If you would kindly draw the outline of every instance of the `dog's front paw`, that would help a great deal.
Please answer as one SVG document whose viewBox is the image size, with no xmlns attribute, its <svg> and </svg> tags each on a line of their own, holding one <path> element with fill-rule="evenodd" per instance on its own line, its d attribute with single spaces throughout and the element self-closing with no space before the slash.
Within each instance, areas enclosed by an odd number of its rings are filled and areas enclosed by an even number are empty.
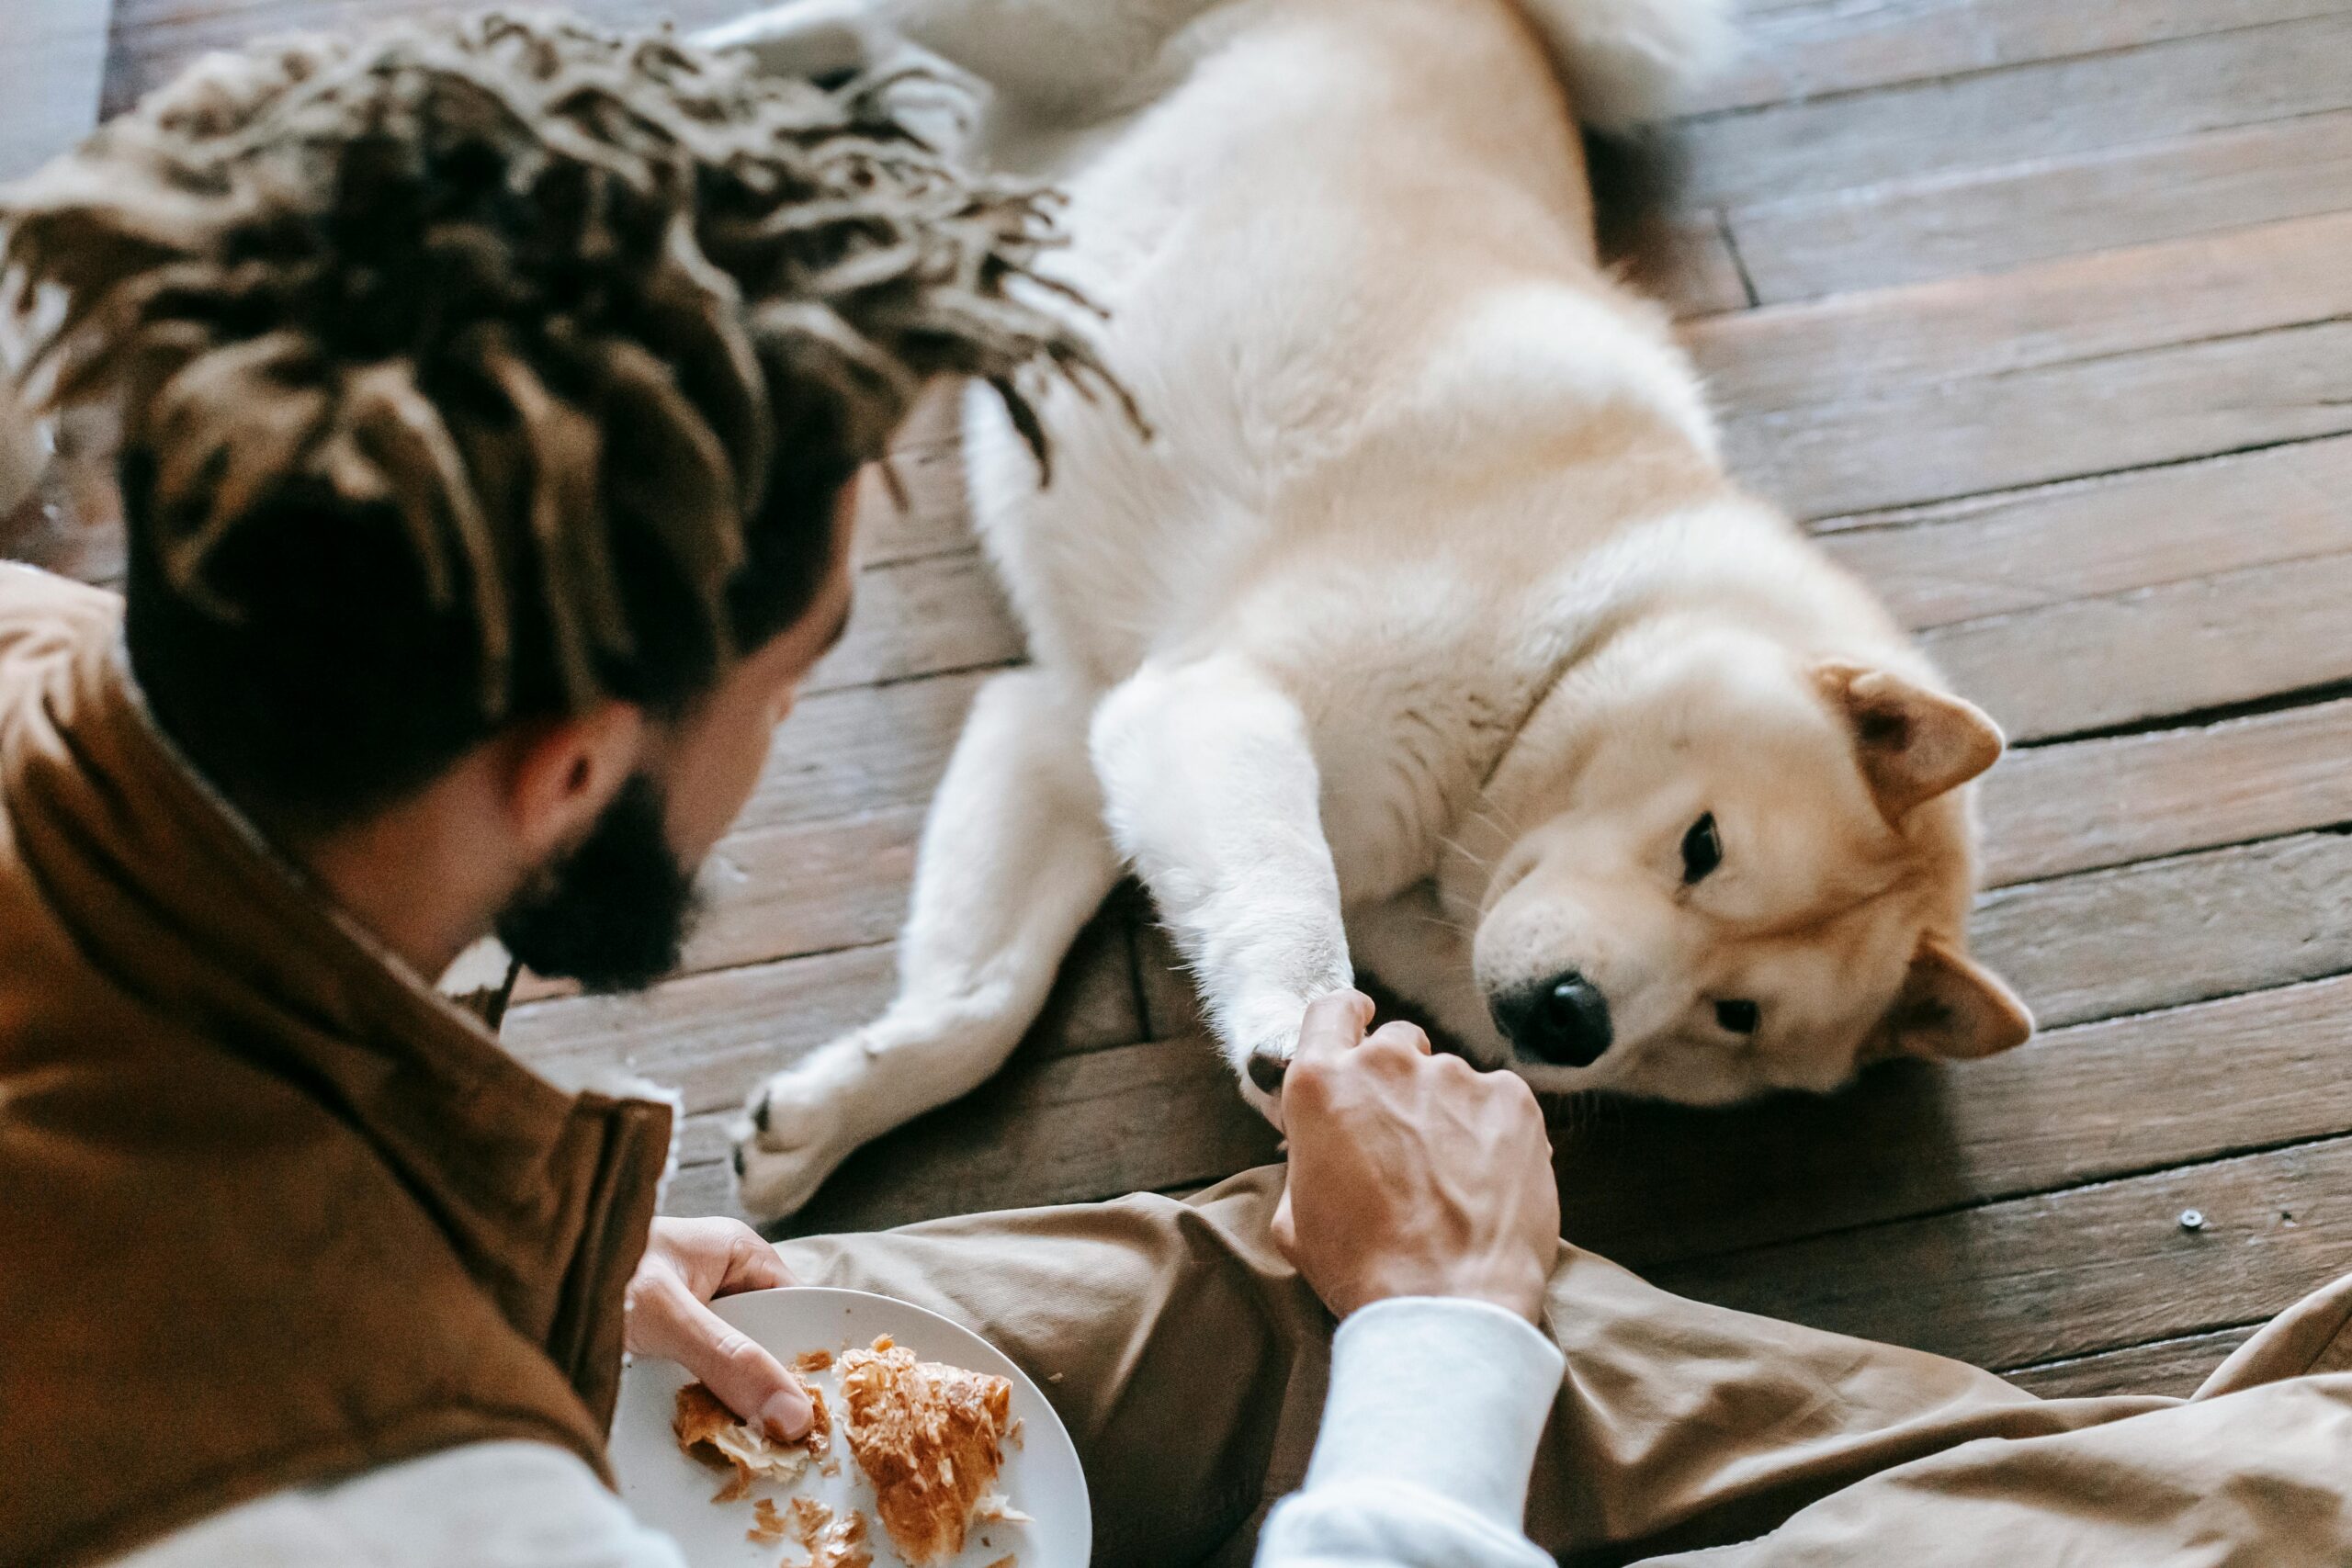
<svg viewBox="0 0 2352 1568">
<path fill-rule="evenodd" d="M 860 1141 L 852 1130 L 851 1111 L 865 1053 L 854 1040 L 825 1046 L 772 1076 L 747 1098 L 745 1117 L 735 1128 L 733 1165 L 744 1210 L 761 1222 L 781 1219 L 802 1208 Z"/>
<path fill-rule="evenodd" d="M 1226 1015 L 1229 1058 L 1240 1074 L 1242 1096 L 1280 1131 L 1283 1127 L 1281 1108 L 1283 1089 L 1299 1041 L 1309 1004 L 1291 993 L 1276 993 L 1252 998 Z"/>
<path fill-rule="evenodd" d="M 1240 1089 L 1245 1101 L 1262 1114 L 1278 1131 L 1283 1129 L 1282 1093 L 1289 1066 L 1297 1045 L 1299 1032 L 1297 1020 L 1271 1027 L 1261 1027 L 1234 1043 L 1230 1050 L 1231 1059 L 1241 1076 Z"/>
</svg>

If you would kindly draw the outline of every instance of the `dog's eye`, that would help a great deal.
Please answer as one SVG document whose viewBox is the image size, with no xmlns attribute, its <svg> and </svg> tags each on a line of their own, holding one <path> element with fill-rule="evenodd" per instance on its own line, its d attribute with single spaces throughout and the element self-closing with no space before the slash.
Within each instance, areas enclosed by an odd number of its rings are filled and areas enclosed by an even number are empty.
<svg viewBox="0 0 2352 1568">
<path fill-rule="evenodd" d="M 1742 1035 L 1752 1035 L 1760 1024 L 1760 1010 L 1757 1002 L 1742 999 L 1719 1000 L 1714 1003 L 1715 1017 L 1720 1026 L 1729 1032 Z"/>
<path fill-rule="evenodd" d="M 1680 848 L 1683 869 L 1683 881 L 1686 886 L 1698 883 L 1715 870 L 1722 861 L 1723 852 L 1714 819 L 1711 812 L 1701 817 L 1683 836 Z"/>
</svg>

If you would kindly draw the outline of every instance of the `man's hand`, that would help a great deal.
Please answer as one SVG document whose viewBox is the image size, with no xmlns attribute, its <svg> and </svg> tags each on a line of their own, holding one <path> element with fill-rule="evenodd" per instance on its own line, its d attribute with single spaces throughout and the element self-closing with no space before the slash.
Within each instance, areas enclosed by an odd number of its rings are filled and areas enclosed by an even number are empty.
<svg viewBox="0 0 2352 1568">
<path fill-rule="evenodd" d="M 744 1419 L 759 1421 L 779 1440 L 795 1441 L 806 1434 L 813 1421 L 813 1405 L 799 1382 L 766 1350 L 710 1310 L 707 1302 L 723 1295 L 796 1283 L 774 1247 L 748 1226 L 733 1219 L 655 1219 L 647 1249 L 625 1293 L 626 1346 L 631 1353 L 662 1357 L 680 1363 Z"/>
<path fill-rule="evenodd" d="M 1508 1073 L 1481 1074 L 1458 1057 L 1431 1055 L 1426 1034 L 1409 1023 L 1393 1022 L 1364 1037 L 1374 1005 L 1362 994 L 1342 991 L 1310 1007 L 1281 1095 L 1290 1149 L 1288 1183 L 1273 1222 L 1274 1240 L 1332 1312 L 1343 1317 L 1373 1301 L 1408 1294 L 1487 1300 L 1535 1321 L 1558 1250 L 1559 1209 L 1547 1135 L 1535 1097 L 1523 1080 Z"/>
</svg>

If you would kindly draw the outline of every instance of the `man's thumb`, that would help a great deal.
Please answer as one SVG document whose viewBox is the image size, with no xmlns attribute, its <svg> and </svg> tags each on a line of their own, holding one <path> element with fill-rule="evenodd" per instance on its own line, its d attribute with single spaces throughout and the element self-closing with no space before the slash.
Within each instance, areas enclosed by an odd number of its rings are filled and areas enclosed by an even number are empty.
<svg viewBox="0 0 2352 1568">
<path fill-rule="evenodd" d="M 761 1426 L 779 1440 L 796 1441 L 807 1434 L 813 1421 L 814 1404 L 798 1381 L 765 1348 L 698 1302 L 690 1303 L 687 1343 L 681 1345 L 675 1358 L 742 1418 Z"/>
</svg>

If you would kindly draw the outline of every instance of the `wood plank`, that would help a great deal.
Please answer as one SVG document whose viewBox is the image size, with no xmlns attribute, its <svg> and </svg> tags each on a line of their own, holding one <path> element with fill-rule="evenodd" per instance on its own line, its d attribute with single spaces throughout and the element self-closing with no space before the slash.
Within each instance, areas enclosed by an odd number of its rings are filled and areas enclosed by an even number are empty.
<svg viewBox="0 0 2352 1568">
<path fill-rule="evenodd" d="M 1996 276 L 1962 277 L 1843 294 L 1828 299 L 1772 306 L 1689 322 L 1680 333 L 1719 409 L 1744 415 L 1878 398 L 1894 390 L 2304 323 L 2352 313 L 2352 212 L 2329 214 L 2041 261 Z"/>
<path fill-rule="evenodd" d="M 1603 229 L 1604 262 L 1619 268 L 1627 283 L 1640 292 L 1663 303 L 1677 319 L 1705 318 L 1725 312 L 1744 312 L 1753 302 L 1726 229 L 1713 212 L 1672 217 L 1660 210 L 1648 212 L 1626 232 L 1612 235 Z M 1610 196 L 1596 189 L 1596 202 L 1606 203 Z"/>
<path fill-rule="evenodd" d="M 976 550 L 966 549 L 876 566 L 858 572 L 856 604 L 843 641 L 812 671 L 803 689 L 810 694 L 935 673 L 1006 665 L 1023 657 L 1023 637 L 987 566 Z"/>
<path fill-rule="evenodd" d="M 959 443 L 953 438 L 896 445 L 886 461 L 904 494 L 904 505 L 893 495 L 882 464 L 870 466 L 860 478 L 857 553 L 863 565 L 884 565 L 974 547 Z"/>
<path fill-rule="evenodd" d="M 2352 1265 L 2352 1140 L 2341 1138 L 1671 1267 L 1657 1274 L 1661 1286 L 1705 1301 L 1932 1351 L 1995 1369 L 2016 1367 L 2273 1316 Z M 2193 1207 L 2205 1217 L 2202 1230 L 2183 1229 L 2177 1216 Z"/>
<path fill-rule="evenodd" d="M 879 565 L 970 547 L 976 543 L 969 523 L 960 444 L 961 380 L 950 378 L 925 394 L 893 437 L 887 465 L 904 498 L 893 493 L 883 465 L 871 465 L 860 478 L 857 555 L 862 565 Z"/>
<path fill-rule="evenodd" d="M 662 1214 L 683 1217 L 721 1216 L 749 1218 L 737 1201 L 731 1170 L 722 1163 L 707 1162 L 694 1167 L 682 1166 L 673 1173 L 662 1190 L 658 1212 Z"/>
<path fill-rule="evenodd" d="M 1689 162 L 1682 198 L 1692 207 L 1820 195 L 2120 146 L 2352 107 L 2352 15 L 2333 14 L 2160 41 L 2080 58 L 2047 61 L 1808 101 L 1789 102 L 1684 122 L 1672 131 Z"/>
<path fill-rule="evenodd" d="M 2336 977 L 2155 1012 L 2051 1030 L 2018 1050 L 1984 1062 L 1940 1067 L 1906 1062 L 1878 1068 L 1836 1097 L 1789 1096 L 1717 1111 L 1583 1100 L 1555 1106 L 1554 1134 L 1566 1235 L 1580 1244 L 1644 1269 L 2095 1182 L 2337 1134 L 2352 1123 L 2352 1076 L 2342 1072 L 2344 1021 L 2352 1004 L 2352 977 Z"/>
<path fill-rule="evenodd" d="M 1818 539 L 1826 552 L 1868 580 L 1905 624 L 1917 629 L 1995 616 L 2241 570 L 2352 550 L 2352 438 L 2332 438 L 2041 487 L 1914 511 L 1886 522 L 1832 528 Z"/>
<path fill-rule="evenodd" d="M 1747 204 L 1732 209 L 1725 219 L 1747 276 L 1760 300 L 1773 303 L 1999 269 L 2054 257 L 2342 210 L 2352 204 L 2352 113 L 2338 112 L 2067 157 L 2037 157 L 1998 168 L 1897 182 L 1867 191 Z"/>
<path fill-rule="evenodd" d="M 1693 113 L 1758 106 L 2041 61 L 2103 52 L 2135 45 L 2341 11 L 2343 0 L 2135 0 L 2130 5 L 2052 5 L 2043 0 L 1803 0 L 1797 4 L 1748 6 L 1741 20 L 1742 57 L 1724 75 L 1690 96 L 1687 107 Z"/>
<path fill-rule="evenodd" d="M 1079 1201 L 1208 1181 L 1274 1158 L 1276 1140 L 1272 1129 L 1241 1101 L 1227 1072 L 1207 1042 L 1187 1039 L 1120 1047 L 1071 1057 L 1022 1061 L 967 1098 L 863 1149 L 790 1224 L 789 1234 L 876 1229 L 947 1214 Z M 673 1213 L 733 1213 L 732 1189 L 722 1162 L 684 1166 L 664 1208 Z"/>
<path fill-rule="evenodd" d="M 1870 400 L 1730 417 L 1723 431 L 1728 464 L 1745 481 L 1804 519 L 1910 505 L 2352 431 L 2352 321 L 2334 321 L 2026 370 L 1896 389 Z"/>
<path fill-rule="evenodd" d="M 2134 1393 L 2188 1397 L 2233 1351 L 2254 1335 L 2256 1325 L 2197 1334 L 2015 1370 L 2006 1374 L 2010 1382 L 2043 1398 L 2091 1397 Z"/>
<path fill-rule="evenodd" d="M 2352 821 L 2352 698 L 2200 726 L 2013 750 L 1979 785 L 1985 884 L 1996 886 Z"/>
<path fill-rule="evenodd" d="M 689 1114 L 733 1109 L 756 1081 L 808 1051 L 868 1022 L 881 1012 L 896 988 L 895 943 L 882 943 L 673 979 L 631 996 L 571 996 L 515 1005 L 502 1035 L 517 1055 L 571 1082 L 596 1072 L 623 1068 L 679 1090 Z M 1125 918 L 1114 913 L 1082 934 L 1023 1050 L 1040 1055 L 1073 1055 L 1142 1039 Z"/>
<path fill-rule="evenodd" d="M 687 945 L 681 972 L 688 974 L 884 942 L 895 936 L 905 918 L 923 809 L 899 806 L 852 818 L 729 833 L 714 851 L 701 879 L 705 911 Z"/>
<path fill-rule="evenodd" d="M 805 696 L 775 734 L 762 778 L 734 829 L 744 833 L 792 823 L 809 823 L 927 802 L 941 778 L 976 691 L 988 673 L 983 671 L 918 679 L 878 688 L 854 687 Z"/>
<path fill-rule="evenodd" d="M 1147 902 L 1136 942 L 1138 983 L 1148 1031 L 1153 1039 L 1207 1033 L 1194 986 L 1167 930 L 1152 917 Z"/>
<path fill-rule="evenodd" d="M 2335 553 L 1931 629 L 1920 640 L 1959 688 L 1982 702 L 2014 740 L 2030 740 L 2128 725 L 2324 686 L 2352 678 L 2352 641 L 2342 637 L 2343 609 L 2352 590 L 2352 555 Z"/>
<path fill-rule="evenodd" d="M 862 1150 L 792 1224 L 796 1234 L 879 1228 L 941 1214 L 1090 1201 L 1220 1178 L 1274 1159 L 1278 1139 L 1269 1124 L 1239 1099 L 1231 1074 L 1209 1042 L 1190 1038 L 1098 1052 L 1015 1068 L 957 1104 L 944 1108 Z"/>
<path fill-rule="evenodd" d="M 2332 832 L 2300 835 L 1998 889 L 1983 896 L 1970 923 L 1974 950 L 2025 996 L 2044 1027 L 2157 1009 L 2352 970 L 2352 836 Z"/>
<path fill-rule="evenodd" d="M 895 946 L 876 945 L 669 981 L 640 994 L 613 997 L 571 997 L 516 1005 L 506 1019 L 501 1038 L 521 1058 L 569 1082 L 619 1066 L 681 1091 L 688 1113 L 733 1106 L 760 1076 L 877 1016 L 895 988 Z"/>
</svg>

